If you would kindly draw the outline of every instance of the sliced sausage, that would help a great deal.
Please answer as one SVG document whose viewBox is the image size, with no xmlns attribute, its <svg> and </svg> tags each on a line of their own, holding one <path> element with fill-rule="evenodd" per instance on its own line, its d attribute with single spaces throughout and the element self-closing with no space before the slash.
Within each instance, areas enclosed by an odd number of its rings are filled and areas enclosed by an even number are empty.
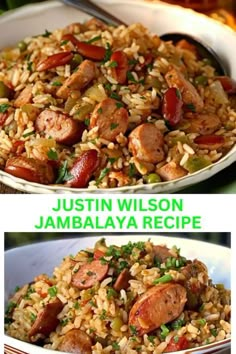
<svg viewBox="0 0 236 354">
<path fill-rule="evenodd" d="M 129 269 L 123 269 L 121 273 L 118 276 L 113 286 L 114 289 L 118 292 L 122 289 L 126 290 L 129 286 L 129 281 L 131 278 L 131 276 L 128 270 Z"/>
<path fill-rule="evenodd" d="M 73 73 L 70 77 L 66 79 L 62 86 L 58 89 L 57 94 L 58 97 L 66 99 L 70 95 L 71 91 L 75 90 L 79 90 L 79 91 L 89 84 L 96 76 L 96 67 L 95 63 L 89 60 L 84 60 L 79 66 L 77 71 Z"/>
<path fill-rule="evenodd" d="M 170 257 L 174 257 L 173 256 L 170 252 L 169 248 L 168 248 L 165 246 L 155 245 L 153 248 L 154 254 L 162 264 L 164 262 Z"/>
<path fill-rule="evenodd" d="M 208 276 L 207 273 L 207 269 L 205 265 L 201 262 L 198 260 L 193 260 L 195 261 L 191 262 L 181 269 L 181 273 L 185 276 L 185 280 L 183 283 L 185 288 L 187 292 L 187 300 L 186 307 L 190 310 L 195 310 L 202 304 L 201 295 L 205 290 L 207 285 Z M 198 278 L 199 273 L 201 273 L 205 274 L 205 283 L 200 281 Z"/>
<path fill-rule="evenodd" d="M 184 287 L 178 284 L 171 283 L 167 283 L 154 286 L 146 291 L 135 303 L 131 309 L 129 316 L 129 325 L 135 326 L 138 335 L 141 336 L 154 330 L 158 328 L 163 324 L 165 324 L 177 318 L 182 312 L 187 299 L 186 296 L 186 291 Z"/>
<path fill-rule="evenodd" d="M 203 136 L 199 136 L 194 139 L 194 142 L 202 149 L 216 150 L 220 148 L 225 144 L 225 140 L 224 136 L 214 135 L 205 135 Z"/>
<path fill-rule="evenodd" d="M 214 114 L 192 114 L 189 120 L 187 121 L 191 124 L 190 125 L 185 131 L 188 133 L 198 133 L 202 135 L 208 135 L 212 134 L 221 127 L 221 122 L 218 116 Z"/>
<path fill-rule="evenodd" d="M 119 105 L 121 104 L 115 100 L 111 98 L 106 98 L 96 106 L 92 114 L 90 121 L 90 128 L 98 127 L 98 132 L 100 137 L 110 141 L 115 141 L 117 135 L 121 133 L 125 133 L 128 127 L 128 120 L 129 118 L 127 110 L 123 107 Z"/>
<path fill-rule="evenodd" d="M 72 285 L 76 287 L 81 290 L 83 289 L 87 289 L 95 285 L 96 282 L 102 281 L 105 277 L 108 271 L 109 267 L 107 263 L 103 264 L 102 264 L 101 260 L 94 260 L 90 263 L 87 263 L 82 265 L 79 269 L 78 272 L 72 275 Z"/>
<path fill-rule="evenodd" d="M 202 99 L 198 93 L 196 89 L 183 75 L 177 68 L 173 67 L 166 73 L 165 78 L 169 87 L 174 87 L 178 89 L 181 93 L 183 101 L 186 106 L 191 105 L 191 110 L 198 112 L 202 111 L 203 107 L 204 107 L 204 103 Z"/>
<path fill-rule="evenodd" d="M 171 161 L 158 169 L 157 172 L 164 181 L 169 181 L 177 179 L 183 177 L 189 173 L 185 170 L 185 169 L 178 165 L 173 161 Z"/>
<path fill-rule="evenodd" d="M 58 347 L 58 350 L 64 352 L 75 354 L 91 354 L 92 352 L 92 342 L 89 336 L 83 331 L 79 329 L 72 329 L 66 333 L 62 341 Z"/>
<path fill-rule="evenodd" d="M 86 127 L 84 123 L 77 121 L 70 117 L 62 113 L 46 109 L 40 113 L 35 122 L 35 127 L 38 132 L 43 132 L 55 140 L 59 143 L 67 145 L 72 145 L 81 140 L 82 134 Z"/>
<path fill-rule="evenodd" d="M 100 159 L 99 161 L 98 153 L 96 150 L 92 149 L 82 153 L 78 159 L 77 159 L 72 167 L 69 172 L 72 177 L 69 181 L 67 181 L 66 185 L 69 186 L 73 188 L 82 188 L 87 186 L 91 177 L 98 167 Z"/>
<path fill-rule="evenodd" d="M 6 163 L 5 170 L 8 173 L 16 177 L 24 179 L 28 181 L 37 183 L 46 184 L 50 184 L 54 182 L 55 178 L 53 168 L 45 162 L 21 156 L 16 156 L 18 157 L 9 158 Z"/>
<path fill-rule="evenodd" d="M 129 149 L 133 155 L 142 161 L 153 163 L 161 162 L 164 158 L 164 149 L 163 151 L 164 142 L 163 135 L 155 125 L 150 123 L 144 123 L 135 128 L 129 135 L 129 143 L 128 145 Z"/>
<path fill-rule="evenodd" d="M 116 66 L 113 68 L 111 68 L 112 75 L 115 80 L 120 84 L 124 84 L 126 82 L 127 78 L 127 73 L 129 69 L 128 58 L 124 51 L 117 51 L 113 53 L 110 59 L 111 63 L 115 63 Z"/>
<path fill-rule="evenodd" d="M 49 303 L 38 313 L 37 317 L 30 330 L 28 336 L 29 334 L 29 338 L 32 342 L 34 341 L 32 337 L 38 334 L 42 335 L 47 336 L 53 331 L 54 331 L 59 323 L 59 318 L 58 320 L 57 316 L 61 311 L 63 307 L 63 304 L 57 297 L 54 302 Z"/>
<path fill-rule="evenodd" d="M 18 108 L 22 107 L 22 106 L 31 102 L 32 96 L 32 86 L 30 85 L 28 85 L 21 91 L 19 95 L 14 102 L 14 106 Z"/>
</svg>

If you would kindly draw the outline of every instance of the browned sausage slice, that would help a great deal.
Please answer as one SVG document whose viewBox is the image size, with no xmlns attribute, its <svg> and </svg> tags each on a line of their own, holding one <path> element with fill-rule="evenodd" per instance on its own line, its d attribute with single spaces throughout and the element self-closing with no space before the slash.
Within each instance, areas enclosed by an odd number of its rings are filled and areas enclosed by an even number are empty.
<svg viewBox="0 0 236 354">
<path fill-rule="evenodd" d="M 53 111 L 46 109 L 37 117 L 35 124 L 36 130 L 39 132 L 44 132 L 48 135 L 54 139 L 59 143 L 67 145 L 72 145 L 75 143 L 80 141 L 82 134 L 86 127 L 82 122 L 79 122 L 59 112 Z"/>
<path fill-rule="evenodd" d="M 6 172 L 16 177 L 24 179 L 28 181 L 37 183 L 46 184 L 50 184 L 54 182 L 55 178 L 53 168 L 45 162 L 33 159 L 34 158 L 28 158 L 21 156 L 17 156 L 7 160 L 5 168 L 5 172 Z"/>
<path fill-rule="evenodd" d="M 177 179 L 183 177 L 188 174 L 188 173 L 185 169 L 178 165 L 173 161 L 171 161 L 158 169 L 157 171 L 161 178 L 165 181 L 169 181 Z"/>
<path fill-rule="evenodd" d="M 198 133 L 202 135 L 208 135 L 212 134 L 218 129 L 221 127 L 221 122 L 218 116 L 214 114 L 192 114 L 190 119 L 188 119 L 189 124 L 190 122 L 190 127 L 188 127 L 185 131 L 188 133 Z"/>
<path fill-rule="evenodd" d="M 148 289 L 136 302 L 131 309 L 129 316 L 129 325 L 135 326 L 138 335 L 141 336 L 144 334 L 148 333 L 164 324 L 174 320 L 180 315 L 183 310 L 184 306 L 186 302 L 186 291 L 184 287 L 178 284 L 170 283 L 161 284 Z"/>
<path fill-rule="evenodd" d="M 28 85 L 21 91 L 19 95 L 16 99 L 14 103 L 14 106 L 18 108 L 22 107 L 22 106 L 31 102 L 32 96 L 32 86 L 30 85 Z"/>
<path fill-rule="evenodd" d="M 58 89 L 57 94 L 57 96 L 66 99 L 70 95 L 71 91 L 75 90 L 79 90 L 79 91 L 86 86 L 95 78 L 96 74 L 96 64 L 89 60 L 84 60 L 79 66 L 77 71 L 72 74 L 68 79 L 66 79 L 62 86 Z"/>
<path fill-rule="evenodd" d="M 47 304 L 42 311 L 39 312 L 36 319 L 31 328 L 28 335 L 30 340 L 35 341 L 31 338 L 37 334 L 41 334 L 45 336 L 48 336 L 51 332 L 55 330 L 55 329 L 59 323 L 59 318 L 58 320 L 57 316 L 61 311 L 63 307 L 63 304 L 57 297 L 56 300 L 53 302 Z"/>
<path fill-rule="evenodd" d="M 113 288 L 118 292 L 122 289 L 126 289 L 125 290 L 129 287 L 129 281 L 131 278 L 131 276 L 128 270 L 129 269 L 123 269 L 121 273 L 118 276 L 114 284 Z"/>
<path fill-rule="evenodd" d="M 188 106 L 189 105 L 197 112 L 203 111 L 202 110 L 204 106 L 204 103 L 202 99 L 195 88 L 183 75 L 177 68 L 173 67 L 166 73 L 165 78 L 167 82 L 169 87 L 174 87 L 180 90 L 184 104 Z"/>
<path fill-rule="evenodd" d="M 92 352 L 92 342 L 90 338 L 84 331 L 77 329 L 73 329 L 66 333 L 62 341 L 58 347 L 58 350 L 64 352 L 75 354 L 91 354 Z"/>
<path fill-rule="evenodd" d="M 71 187 L 74 188 L 82 188 L 87 186 L 90 179 L 92 175 L 98 167 L 99 165 L 99 160 L 98 153 L 96 150 L 92 149 L 87 151 L 86 151 L 81 154 L 72 167 L 69 172 L 72 177 L 66 184 L 66 185 Z"/>
<path fill-rule="evenodd" d="M 144 123 L 135 128 L 129 135 L 129 149 L 133 155 L 139 159 L 139 160 L 152 163 L 156 163 L 162 161 L 164 157 L 164 149 L 163 151 L 164 142 L 163 135 L 155 125 L 150 123 Z"/>
<path fill-rule="evenodd" d="M 167 246 L 155 245 L 153 248 L 155 256 L 161 261 L 161 263 L 165 262 L 169 257 L 173 257 L 173 256 L 170 252 L 169 248 L 165 247 Z"/>
<path fill-rule="evenodd" d="M 125 133 L 128 127 L 128 119 L 129 119 L 127 110 L 123 107 L 120 107 L 120 103 L 115 100 L 111 98 L 106 98 L 96 106 L 92 114 L 90 121 L 90 127 L 93 128 L 97 125 L 99 136 L 110 141 L 115 141 L 116 136 L 121 133 Z"/>
<path fill-rule="evenodd" d="M 205 265 L 206 264 L 204 264 L 198 260 L 193 260 L 195 261 L 190 261 L 186 266 L 181 269 L 181 273 L 184 275 L 186 280 L 182 282 L 187 291 L 187 300 L 186 307 L 190 310 L 195 310 L 202 304 L 201 295 L 205 290 L 207 284 L 208 278 L 207 269 Z M 198 278 L 198 276 L 201 272 L 203 276 L 202 278 L 203 282 L 201 282 Z M 205 279 L 205 284 L 204 281 L 204 277 Z"/>
<path fill-rule="evenodd" d="M 105 277 L 108 271 L 109 267 L 107 263 L 102 265 L 101 260 L 93 260 L 91 263 L 87 263 L 82 265 L 78 271 L 78 272 L 72 275 L 72 285 L 76 287 L 81 290 L 83 289 L 87 289 L 93 286 L 97 282 L 102 281 Z"/>
</svg>

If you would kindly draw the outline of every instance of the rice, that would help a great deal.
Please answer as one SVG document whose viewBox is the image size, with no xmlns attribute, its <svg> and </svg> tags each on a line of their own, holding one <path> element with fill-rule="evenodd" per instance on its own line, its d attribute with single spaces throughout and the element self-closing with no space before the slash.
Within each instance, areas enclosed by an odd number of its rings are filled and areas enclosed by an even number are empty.
<svg viewBox="0 0 236 354">
<path fill-rule="evenodd" d="M 94 249 L 81 250 L 77 254 L 65 257 L 60 265 L 55 267 L 52 277 L 42 273 L 30 283 L 17 290 L 9 300 L 5 316 L 5 330 L 7 335 L 35 344 L 39 341 L 45 348 L 70 352 L 71 339 L 77 351 L 80 351 L 81 343 L 86 346 L 86 351 L 93 354 L 98 353 L 161 353 L 172 350 L 188 349 L 230 338 L 231 331 L 230 320 L 230 291 L 224 288 L 223 284 L 214 284 L 209 277 L 206 266 L 198 260 L 189 260 L 182 256 L 175 245 L 170 249 L 163 245 L 155 245 L 149 241 L 129 243 L 122 246 L 106 245 L 105 239 L 100 239 Z M 151 294 L 155 294 L 154 301 Z M 183 301 L 183 306 L 178 304 Z"/>
<path fill-rule="evenodd" d="M 65 184 L 70 187 L 109 188 L 153 182 L 149 175 L 154 174 L 159 182 L 174 180 L 198 171 L 218 161 L 232 149 L 236 140 L 236 128 L 235 93 L 225 92 L 223 79 L 216 76 L 215 69 L 194 53 L 184 47 L 163 41 L 139 23 L 115 28 L 93 19 L 83 24 L 72 24 L 64 28 L 32 37 L 28 37 L 21 41 L 21 47 L 3 49 L 0 53 L 0 85 L 4 86 L 5 93 L 0 98 L 0 129 L 5 133 L 0 135 L 0 146 L 12 147 L 1 152 L 0 168 L 11 174 L 11 165 L 23 166 L 30 165 L 27 176 L 29 181 L 45 184 Z M 86 69 L 80 75 L 85 75 L 86 83 L 81 86 L 76 83 L 74 89 L 68 86 L 66 94 L 60 95 L 60 90 L 65 88 L 66 83 L 88 61 L 94 65 L 94 75 L 87 81 Z M 88 178 L 78 186 L 74 170 L 78 171 L 77 165 L 83 163 L 92 150 L 96 150 L 90 167 L 86 164 Z M 165 108 L 167 93 L 174 89 L 183 107 L 176 114 L 171 107 Z M 74 42 L 89 42 L 93 53 L 103 51 L 103 57 L 95 58 L 86 52 L 81 52 Z M 55 150 L 42 141 L 42 146 L 38 148 L 37 137 L 54 140 Z M 47 116 L 44 129 L 39 127 L 39 118 L 45 111 Z M 150 123 L 153 128 L 153 136 L 149 138 L 147 130 Z M 66 132 L 67 123 L 75 129 L 74 133 Z M 120 152 L 114 157 L 106 148 Z M 61 55 L 68 55 L 68 60 L 60 59 Z M 204 78 L 204 84 L 198 83 L 200 78 Z M 204 143 L 198 143 L 199 136 Z M 21 142 L 21 149 L 15 149 Z M 70 134 L 66 141 L 64 135 Z M 192 98 L 188 102 L 189 93 Z"/>
</svg>

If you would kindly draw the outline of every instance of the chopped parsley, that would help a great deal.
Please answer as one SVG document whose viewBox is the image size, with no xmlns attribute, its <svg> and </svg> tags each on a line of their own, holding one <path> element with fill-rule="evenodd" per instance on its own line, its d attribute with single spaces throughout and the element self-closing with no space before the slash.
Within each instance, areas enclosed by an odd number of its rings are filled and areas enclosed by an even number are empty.
<svg viewBox="0 0 236 354">
<path fill-rule="evenodd" d="M 111 91 L 111 89 L 112 85 L 110 83 L 106 83 L 104 86 L 106 90 Z"/>
<path fill-rule="evenodd" d="M 103 309 L 101 315 L 98 317 L 102 320 L 105 320 L 106 319 L 106 315 L 107 313 L 105 309 Z"/>
<path fill-rule="evenodd" d="M 113 130 L 119 126 L 119 124 L 117 123 L 111 123 L 110 126 L 110 130 Z"/>
<path fill-rule="evenodd" d="M 47 153 L 48 158 L 51 160 L 58 160 L 58 155 L 56 151 L 52 149 L 50 149 Z"/>
<path fill-rule="evenodd" d="M 30 136 L 35 134 L 35 131 L 30 131 L 32 132 L 29 132 L 25 134 L 21 135 L 24 137 L 22 138 L 26 138 Z"/>
<path fill-rule="evenodd" d="M 168 334 L 169 334 L 169 330 L 167 326 L 164 324 L 160 326 L 161 330 L 161 334 L 160 335 L 162 339 L 165 339 Z"/>
<path fill-rule="evenodd" d="M 70 40 L 64 40 L 59 44 L 62 46 L 66 45 L 69 41 Z"/>
<path fill-rule="evenodd" d="M 91 119 L 87 118 L 84 120 L 84 124 L 87 126 L 91 125 L 90 124 L 90 120 Z"/>
<path fill-rule="evenodd" d="M 27 290 L 27 292 L 25 296 L 24 297 L 25 299 L 29 299 L 30 298 L 30 294 L 34 293 L 35 291 L 35 289 L 34 288 L 30 286 Z"/>
<path fill-rule="evenodd" d="M 117 161 L 118 158 L 110 157 L 109 156 L 108 161 L 112 164 L 116 161 Z"/>
<path fill-rule="evenodd" d="M 133 72 L 128 71 L 127 74 L 127 79 L 132 82 L 136 83 L 140 83 L 143 84 L 144 82 L 144 80 L 142 79 L 137 81 L 134 77 L 135 76 L 131 73 Z"/>
<path fill-rule="evenodd" d="M 97 41 L 101 39 L 102 37 L 103 36 L 99 35 L 95 37 L 94 37 L 87 41 L 85 42 L 89 44 L 90 44 Z"/>
<path fill-rule="evenodd" d="M 48 293 L 50 296 L 51 297 L 55 297 L 57 294 L 57 287 L 55 286 L 51 286 L 53 287 L 48 288 Z"/>
<path fill-rule="evenodd" d="M 15 294 L 19 289 L 20 291 L 20 287 L 18 286 L 16 286 L 14 290 Z"/>
<path fill-rule="evenodd" d="M 31 72 L 32 70 L 32 68 L 33 62 L 29 61 L 27 63 L 27 70 Z"/>
<path fill-rule="evenodd" d="M 131 255 L 133 251 L 134 248 L 136 248 L 142 251 L 145 250 L 145 242 L 141 241 L 133 243 L 130 240 L 127 245 L 123 245 L 121 246 L 122 252 L 125 256 L 127 255 Z"/>
<path fill-rule="evenodd" d="M 73 307 L 76 309 L 80 309 L 80 303 L 79 305 L 78 301 L 75 302 Z"/>
<path fill-rule="evenodd" d="M 37 317 L 35 314 L 31 312 L 30 315 L 30 320 L 31 322 L 35 322 L 35 321 Z"/>
<path fill-rule="evenodd" d="M 97 307 L 96 303 L 92 300 L 90 300 L 89 303 L 92 307 Z"/>
<path fill-rule="evenodd" d="M 103 111 L 101 107 L 97 110 L 97 111 L 100 115 Z"/>
<path fill-rule="evenodd" d="M 8 109 L 10 106 L 9 104 L 4 103 L 0 105 L 0 113 L 5 113 Z"/>
<path fill-rule="evenodd" d="M 107 298 L 109 301 L 112 297 L 116 297 L 117 296 L 117 292 L 112 288 L 109 288 L 107 291 Z"/>
<path fill-rule="evenodd" d="M 196 108 L 194 104 L 190 103 L 191 104 L 186 104 L 187 109 L 193 112 L 196 112 Z"/>
<path fill-rule="evenodd" d="M 57 87 L 62 86 L 62 83 L 59 81 L 54 81 L 53 83 L 52 81 L 52 86 L 56 86 Z"/>
<path fill-rule="evenodd" d="M 117 93 L 113 92 L 110 94 L 110 98 L 117 100 L 120 100 L 120 97 Z"/>
<path fill-rule="evenodd" d="M 97 273 L 90 271 L 89 270 L 86 274 L 89 276 L 95 275 Z"/>
<path fill-rule="evenodd" d="M 120 249 L 116 248 L 117 247 L 110 245 L 112 246 L 109 246 L 105 254 L 105 256 L 109 257 L 111 256 L 115 258 L 116 259 L 120 258 L 121 257 L 121 253 Z"/>
<path fill-rule="evenodd" d="M 178 330 L 179 329 L 185 324 L 185 321 L 183 319 L 179 319 L 174 321 L 171 323 L 171 328 L 174 329 Z"/>
<path fill-rule="evenodd" d="M 6 313 L 6 315 L 12 314 L 11 313 L 17 305 L 17 303 L 12 301 L 10 301 L 7 306 Z"/>
<path fill-rule="evenodd" d="M 130 330 L 130 331 L 132 335 L 137 335 L 137 331 L 136 326 L 132 325 L 129 326 Z"/>
<path fill-rule="evenodd" d="M 108 67 L 115 68 L 119 65 L 118 64 L 116 61 L 111 61 L 111 62 L 108 66 Z"/>
<path fill-rule="evenodd" d="M 118 109 L 123 107 L 124 106 L 122 102 L 118 102 L 117 101 L 116 106 Z"/>
<path fill-rule="evenodd" d="M 119 350 L 120 348 L 119 344 L 117 342 L 113 342 L 112 344 L 112 348 L 115 350 Z"/>
<path fill-rule="evenodd" d="M 134 163 L 130 163 L 129 165 L 128 176 L 130 177 L 134 177 L 135 173 L 136 173 L 136 169 Z"/>
<path fill-rule="evenodd" d="M 199 325 L 204 326 L 206 324 L 206 320 L 204 319 L 198 319 L 197 322 Z"/>
<path fill-rule="evenodd" d="M 42 33 L 42 37 L 48 38 L 52 33 L 50 32 L 46 29 L 44 33 L 43 35 Z"/>
<path fill-rule="evenodd" d="M 97 186 L 110 171 L 110 169 L 108 168 L 103 168 L 105 169 L 101 170 L 100 174 L 96 182 L 96 184 Z"/>
<path fill-rule="evenodd" d="M 109 44 L 107 41 L 106 46 L 106 50 L 104 58 L 102 62 L 103 63 L 104 63 L 110 60 L 112 53 L 110 42 Z"/>
<path fill-rule="evenodd" d="M 211 334 L 215 337 L 217 336 L 217 329 L 215 328 L 211 328 L 213 329 L 210 329 Z"/>
<path fill-rule="evenodd" d="M 63 327 L 67 325 L 69 321 L 69 318 L 63 318 L 65 319 L 61 319 L 60 322 L 61 326 L 63 326 Z"/>
<path fill-rule="evenodd" d="M 118 268 L 118 272 L 120 272 L 124 269 L 128 267 L 129 263 L 128 265 L 128 262 L 127 262 L 123 260 L 119 262 Z"/>
<path fill-rule="evenodd" d="M 65 181 L 67 181 L 73 178 L 73 175 L 69 173 L 67 167 L 68 163 L 69 162 L 65 161 L 64 162 L 60 167 L 58 172 L 58 176 L 56 182 L 54 183 L 58 184 L 61 183 Z"/>
<path fill-rule="evenodd" d="M 148 335 L 148 339 L 153 345 L 154 343 L 154 339 L 155 341 L 156 336 L 150 335 L 149 337 Z"/>
<path fill-rule="evenodd" d="M 153 283 L 155 285 L 161 283 L 166 283 L 174 279 L 172 277 L 170 274 L 165 274 L 167 275 L 164 275 L 161 277 L 154 280 Z"/>
<path fill-rule="evenodd" d="M 135 59 L 130 59 L 128 62 L 129 65 L 135 65 L 139 62 Z"/>
</svg>

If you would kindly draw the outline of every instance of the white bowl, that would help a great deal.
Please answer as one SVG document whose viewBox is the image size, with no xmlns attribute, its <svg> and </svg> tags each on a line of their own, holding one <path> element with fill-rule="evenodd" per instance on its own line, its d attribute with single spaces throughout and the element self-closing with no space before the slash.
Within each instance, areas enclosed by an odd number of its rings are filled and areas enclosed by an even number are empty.
<svg viewBox="0 0 236 354">
<path fill-rule="evenodd" d="M 192 34 L 202 39 L 217 52 L 219 56 L 228 68 L 232 77 L 236 79 L 236 33 L 228 27 L 214 20 L 190 10 L 160 2 L 151 3 L 140 0 L 96 0 L 94 1 L 127 23 L 141 22 L 145 25 L 152 31 L 160 35 L 167 32 L 176 31 Z M 5 34 L 0 37 L 0 48 L 14 44 L 23 38 L 28 35 L 35 35 L 39 33 L 43 33 L 46 29 L 51 30 L 62 27 L 76 21 L 82 21 L 89 16 L 71 7 L 66 6 L 57 1 L 47 1 L 39 4 L 29 5 L 8 13 L 0 17 L 0 32 Z M 224 169 L 236 160 L 236 145 L 229 153 L 217 162 L 212 165 L 190 175 L 184 177 L 177 180 L 152 184 L 122 187 L 109 189 L 99 189 L 93 190 L 81 188 L 71 188 L 60 186 L 47 186 L 29 182 L 0 171 L 0 182 L 19 190 L 34 193 L 81 193 L 85 192 L 92 193 L 171 193 L 179 190 L 207 179 Z"/>
<path fill-rule="evenodd" d="M 78 239 L 68 239 L 38 243 L 22 247 L 15 248 L 5 252 L 5 303 L 16 287 L 32 281 L 35 276 L 42 273 L 52 274 L 54 267 L 59 265 L 64 256 L 77 253 L 78 251 L 87 247 L 93 247 L 99 237 L 78 237 Z M 189 259 L 198 259 L 202 261 L 207 265 L 209 274 L 214 283 L 220 283 L 224 284 L 226 288 L 231 288 L 231 268 L 230 263 L 231 253 L 229 248 L 224 247 L 217 245 L 189 239 L 160 236 L 152 236 L 148 235 L 110 236 L 105 236 L 108 245 L 113 244 L 119 245 L 126 244 L 128 240 L 136 242 L 146 240 L 150 238 L 156 244 L 165 244 L 170 247 L 174 245 L 181 248 L 181 254 Z M 8 336 L 4 335 L 4 343 L 9 351 L 5 354 L 11 354 L 16 353 L 9 348 L 17 348 L 17 353 L 38 354 L 55 354 L 60 352 L 48 350 L 34 345 L 17 340 Z M 225 352 L 230 349 L 230 339 L 226 339 L 209 345 L 194 349 L 176 352 L 175 354 L 193 353 L 198 354 Z"/>
</svg>

